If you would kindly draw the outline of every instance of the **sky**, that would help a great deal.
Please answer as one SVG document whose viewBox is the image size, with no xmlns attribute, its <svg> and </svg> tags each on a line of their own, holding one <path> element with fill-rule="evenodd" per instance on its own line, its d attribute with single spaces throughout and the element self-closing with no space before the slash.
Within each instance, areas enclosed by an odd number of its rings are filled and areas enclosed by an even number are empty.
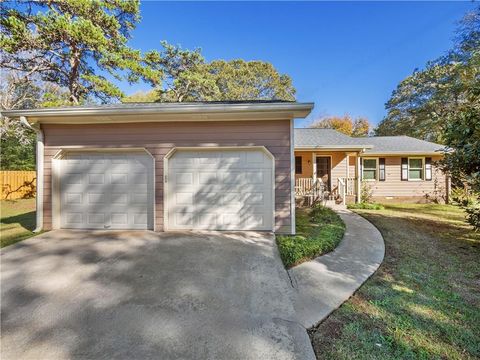
<svg viewBox="0 0 480 360">
<path fill-rule="evenodd" d="M 315 102 L 314 112 L 305 120 L 296 120 L 296 127 L 302 127 L 320 116 L 349 114 L 354 117 L 361 116 L 367 117 L 372 124 L 377 124 L 386 114 L 385 103 L 400 81 L 427 62 L 441 56 L 451 47 L 456 25 L 465 13 L 479 5 L 469 1 L 413 2 L 409 1 L 399 2 L 222 2 L 175 2 L 143 1 L 141 7 L 142 20 L 134 31 L 129 44 L 144 51 L 159 48 L 161 39 L 191 49 L 200 47 L 207 61 L 218 59 L 232 59 L 259 60 L 271 62 L 278 71 L 290 75 L 297 92 L 297 102 Z M 128 94 L 144 89 L 150 89 L 146 84 L 122 85 L 122 90 Z"/>
</svg>

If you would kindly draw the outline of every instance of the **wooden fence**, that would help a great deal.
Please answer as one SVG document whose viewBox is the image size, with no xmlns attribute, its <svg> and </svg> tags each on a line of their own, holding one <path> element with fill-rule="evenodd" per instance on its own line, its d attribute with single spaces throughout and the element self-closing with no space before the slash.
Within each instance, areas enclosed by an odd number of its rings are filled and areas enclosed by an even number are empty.
<svg viewBox="0 0 480 360">
<path fill-rule="evenodd" d="M 2 192 L 1 195 L 1 199 L 7 199 L 11 200 L 15 199 L 35 197 L 36 189 L 36 171 L 0 171 L 0 183 Z"/>
</svg>

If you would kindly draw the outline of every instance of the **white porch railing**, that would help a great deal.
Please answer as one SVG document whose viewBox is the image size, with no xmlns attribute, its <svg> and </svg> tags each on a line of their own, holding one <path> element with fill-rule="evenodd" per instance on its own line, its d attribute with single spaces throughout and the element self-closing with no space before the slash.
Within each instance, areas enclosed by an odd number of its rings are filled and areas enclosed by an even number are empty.
<svg viewBox="0 0 480 360">
<path fill-rule="evenodd" d="M 295 181 L 295 197 L 302 197 L 306 198 L 309 204 L 311 205 L 317 201 L 324 199 L 324 186 L 323 182 L 319 179 L 307 178 L 297 178 Z"/>
<path fill-rule="evenodd" d="M 346 177 L 348 178 L 343 178 L 345 179 L 346 195 L 355 195 L 356 193 L 355 189 L 356 185 L 356 179 L 353 177 Z"/>
</svg>

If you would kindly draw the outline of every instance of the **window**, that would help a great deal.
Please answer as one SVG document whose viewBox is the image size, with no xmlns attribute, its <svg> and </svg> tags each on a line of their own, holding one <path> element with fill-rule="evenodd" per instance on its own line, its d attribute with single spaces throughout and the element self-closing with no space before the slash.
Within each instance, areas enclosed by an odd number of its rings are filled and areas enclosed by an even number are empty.
<svg viewBox="0 0 480 360">
<path fill-rule="evenodd" d="M 385 167 L 386 159 L 384 158 L 379 158 L 379 181 L 385 181 L 386 179 L 386 165 Z"/>
<path fill-rule="evenodd" d="M 408 179 L 411 180 L 422 180 L 424 177 L 424 171 L 423 158 L 409 158 L 408 161 Z"/>
<path fill-rule="evenodd" d="M 295 156 L 295 174 L 302 174 L 302 157 L 300 156 Z"/>
<path fill-rule="evenodd" d="M 365 180 L 376 180 L 377 178 L 377 159 L 363 159 L 363 164 L 362 179 Z"/>
</svg>

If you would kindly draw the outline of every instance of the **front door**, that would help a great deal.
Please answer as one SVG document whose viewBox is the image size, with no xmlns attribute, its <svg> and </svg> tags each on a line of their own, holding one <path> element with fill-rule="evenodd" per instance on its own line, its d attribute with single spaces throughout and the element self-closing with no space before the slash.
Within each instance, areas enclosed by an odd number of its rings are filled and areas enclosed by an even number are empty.
<svg viewBox="0 0 480 360">
<path fill-rule="evenodd" d="M 322 181 L 325 185 L 327 191 L 331 191 L 331 158 L 326 156 L 317 156 L 316 158 L 316 162 L 317 178 L 322 180 Z"/>
</svg>

